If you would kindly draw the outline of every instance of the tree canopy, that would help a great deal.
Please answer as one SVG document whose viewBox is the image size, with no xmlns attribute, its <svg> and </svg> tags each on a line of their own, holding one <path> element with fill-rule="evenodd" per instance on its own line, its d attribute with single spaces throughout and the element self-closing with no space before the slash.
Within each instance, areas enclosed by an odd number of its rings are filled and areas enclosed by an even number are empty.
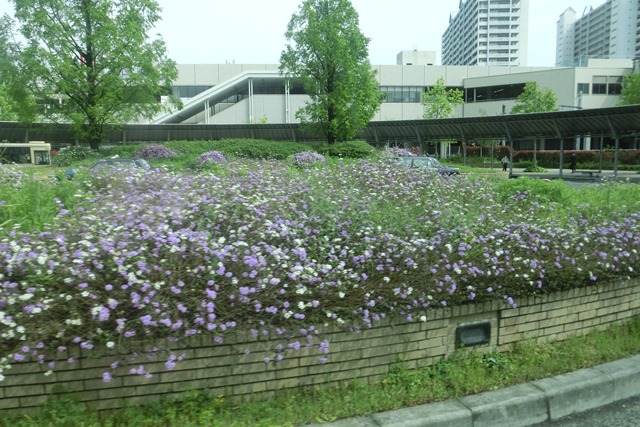
<svg viewBox="0 0 640 427">
<path fill-rule="evenodd" d="M 558 111 L 558 99 L 555 93 L 550 88 L 540 88 L 537 82 L 527 82 L 523 92 L 516 98 L 516 105 L 511 109 L 511 114 L 515 114 L 541 112 L 547 112 Z"/>
<path fill-rule="evenodd" d="M 627 105 L 640 104 L 640 73 L 634 72 L 624 78 L 621 93 L 620 105 Z"/>
<path fill-rule="evenodd" d="M 436 82 L 435 85 L 427 89 L 422 95 L 421 102 L 424 108 L 423 118 L 427 119 L 446 118 L 450 117 L 453 113 L 456 106 L 463 103 L 463 92 L 458 89 L 446 89 L 444 78 L 440 77 Z"/>
<path fill-rule="evenodd" d="M 0 120 L 9 121 L 13 121 L 17 120 L 19 116 L 18 111 L 19 106 L 14 103 L 14 99 L 29 97 L 24 87 L 16 82 L 17 78 L 20 73 L 16 65 L 16 55 L 17 45 L 12 39 L 12 27 L 13 23 L 7 15 L 0 17 Z"/>
<path fill-rule="evenodd" d="M 162 110 L 161 95 L 167 95 L 171 83 L 177 76 L 176 64 L 166 56 L 166 47 L 161 38 L 150 39 L 148 33 L 160 18 L 160 8 L 157 2 L 152 0 L 12 0 L 24 45 L 20 45 L 11 65 L 20 69 L 20 74 L 11 83 L 12 102 L 20 106 L 18 110 L 21 121 L 29 121 L 35 118 L 56 122 L 72 123 L 79 140 L 90 142 L 92 148 L 97 149 L 105 134 L 111 128 L 138 118 L 149 118 Z M 19 86 L 27 91 L 29 96 L 19 96 Z"/>
<path fill-rule="evenodd" d="M 280 58 L 280 72 L 288 78 L 294 78 L 302 82 L 305 92 L 311 99 L 305 106 L 297 111 L 296 116 L 300 121 L 302 127 L 315 134 L 326 138 L 328 143 L 352 139 L 373 117 L 383 99 L 383 97 L 368 58 L 368 48 L 369 40 L 360 32 L 358 15 L 349 0 L 304 0 L 289 22 L 285 35 L 288 43 Z"/>
</svg>

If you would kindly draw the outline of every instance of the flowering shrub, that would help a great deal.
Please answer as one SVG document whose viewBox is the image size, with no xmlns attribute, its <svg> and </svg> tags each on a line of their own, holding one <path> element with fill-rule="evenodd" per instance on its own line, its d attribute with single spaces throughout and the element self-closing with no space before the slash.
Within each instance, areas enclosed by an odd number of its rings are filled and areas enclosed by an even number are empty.
<svg viewBox="0 0 640 427">
<path fill-rule="evenodd" d="M 183 357 L 158 344 L 159 337 L 173 342 L 200 335 L 214 344 L 222 342 L 230 331 L 241 331 L 273 340 L 264 362 L 279 361 L 290 352 L 307 347 L 315 350 L 321 363 L 329 358 L 329 343 L 321 334 L 326 323 L 363 329 L 386 317 L 423 322 L 428 309 L 496 298 L 515 308 L 518 296 L 536 294 L 637 273 L 640 266 L 640 212 L 601 215 L 585 206 L 567 211 L 542 202 L 532 192 L 516 191 L 505 203 L 494 198 L 495 185 L 463 178 L 427 175 L 416 169 L 366 161 L 312 169 L 291 179 L 289 170 L 283 162 L 257 162 L 250 168 L 231 161 L 224 163 L 227 173 L 218 176 L 201 174 L 115 174 L 101 177 L 100 185 L 93 185 L 86 204 L 68 211 L 63 205 L 55 223 L 42 232 L 3 231 L 0 244 L 0 370 L 27 360 L 36 360 L 49 372 L 73 360 L 75 352 L 106 352 L 114 357 L 110 371 L 95 373 L 106 382 L 121 374 L 153 375 L 143 362 L 150 355 L 163 358 L 165 368 L 171 370 Z"/>
<path fill-rule="evenodd" d="M 168 159 L 177 156 L 178 154 L 176 151 L 160 145 L 152 145 L 148 146 L 144 146 L 134 153 L 134 157 L 138 158 L 142 158 L 147 160 L 154 159 Z"/>
<path fill-rule="evenodd" d="M 320 154 L 312 151 L 305 151 L 294 154 L 290 158 L 290 162 L 295 166 L 302 168 L 312 165 L 320 163 L 326 163 L 326 158 Z"/>
<path fill-rule="evenodd" d="M 204 153 L 197 157 L 196 161 L 196 165 L 201 167 L 210 164 L 220 163 L 225 161 L 225 157 L 221 152 L 217 151 L 209 151 Z"/>
<path fill-rule="evenodd" d="M 13 189 L 18 189 L 22 187 L 24 182 L 28 177 L 21 169 L 15 167 L 5 166 L 0 166 L 0 183 L 9 187 Z"/>
<path fill-rule="evenodd" d="M 66 166 L 71 166 L 76 164 L 79 162 L 96 157 L 97 156 L 96 152 L 87 147 L 77 146 L 68 146 L 60 149 L 56 155 L 52 157 L 51 161 L 53 166 L 57 166 L 61 167 Z"/>
</svg>

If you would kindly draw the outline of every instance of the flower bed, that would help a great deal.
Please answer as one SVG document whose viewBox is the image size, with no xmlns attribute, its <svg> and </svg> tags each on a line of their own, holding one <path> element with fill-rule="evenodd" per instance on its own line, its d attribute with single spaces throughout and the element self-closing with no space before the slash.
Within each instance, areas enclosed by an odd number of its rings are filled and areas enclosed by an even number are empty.
<svg viewBox="0 0 640 427">
<path fill-rule="evenodd" d="M 321 325 L 332 324 L 348 328 L 367 328 L 383 317 L 412 322 L 426 321 L 430 309 L 488 300 L 505 301 L 514 308 L 520 296 L 535 295 L 636 274 L 640 266 L 640 213 L 601 216 L 586 207 L 567 212 L 539 202 L 531 193 L 517 192 L 505 202 L 496 197 L 493 184 L 456 177 L 441 177 L 383 162 L 364 162 L 307 170 L 292 177 L 284 162 L 245 163 L 228 161 L 223 174 L 180 174 L 155 172 L 101 177 L 94 182 L 81 207 L 68 211 L 62 206 L 57 220 L 43 232 L 6 231 L 0 242 L 0 369 L 29 360 L 39 361 L 48 373 L 74 363 L 70 348 L 89 354 L 100 346 L 114 351 L 112 366 L 95 374 L 109 383 L 125 363 L 132 364 L 129 373 L 149 377 L 155 373 L 143 363 L 149 353 L 164 357 L 164 370 L 172 370 L 184 355 L 157 346 L 157 338 L 167 338 L 171 343 L 201 335 L 222 344 L 227 332 L 241 330 L 255 336 L 278 336 L 263 362 L 279 362 L 290 353 L 303 348 L 315 352 L 318 364 L 326 361 L 330 343 L 318 332 Z"/>
</svg>

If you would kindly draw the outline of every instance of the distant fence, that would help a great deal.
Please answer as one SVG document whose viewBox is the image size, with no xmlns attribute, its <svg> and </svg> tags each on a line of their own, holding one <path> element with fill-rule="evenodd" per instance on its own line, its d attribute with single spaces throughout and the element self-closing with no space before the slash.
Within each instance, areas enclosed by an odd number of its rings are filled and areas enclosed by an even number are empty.
<svg viewBox="0 0 640 427">
<path fill-rule="evenodd" d="M 61 359 L 74 356 L 76 360 L 45 377 L 44 372 L 47 368 L 35 362 L 17 363 L 5 373 L 5 379 L 0 384 L 0 413 L 28 413 L 45 402 L 50 395 L 65 391 L 75 393 L 79 400 L 101 410 L 152 402 L 162 398 L 180 397 L 187 390 L 204 390 L 233 399 L 268 398 L 280 390 L 337 383 L 357 379 L 367 382 L 379 381 L 398 363 L 410 368 L 428 366 L 453 352 L 461 338 L 475 340 L 479 351 L 506 351 L 515 343 L 527 340 L 554 341 L 623 323 L 640 314 L 640 279 L 636 278 L 519 299 L 519 307 L 514 309 L 503 301 L 488 302 L 428 310 L 425 322 L 382 321 L 372 328 L 356 333 L 327 328 L 323 331 L 330 343 L 330 353 L 325 355 L 314 349 L 302 349 L 289 355 L 279 363 L 265 363 L 265 357 L 273 355 L 271 349 L 279 342 L 254 338 L 248 333 L 228 337 L 224 344 L 214 344 L 210 338 L 195 337 L 186 345 L 173 344 L 175 354 L 185 353 L 186 358 L 171 371 L 166 370 L 162 361 L 148 361 L 144 366 L 155 374 L 150 378 L 127 374 L 129 368 L 122 366 L 110 382 L 103 382 L 99 373 L 109 368 L 112 358 L 94 358 L 70 349 Z M 327 363 L 319 363 L 319 356 L 328 358 Z M 245 348 L 253 348 L 251 353 L 244 353 Z"/>
<path fill-rule="evenodd" d="M 312 141 L 319 139 L 301 131 L 299 124 L 245 124 L 235 125 L 169 124 L 160 125 L 144 124 L 135 125 L 131 124 L 108 132 L 103 143 L 108 145 L 132 143 L 160 143 L 173 140 L 216 140 L 234 138 L 245 138 L 287 141 Z M 69 125 L 61 124 L 33 124 L 29 126 L 14 122 L 0 122 L 0 140 L 6 140 L 10 142 L 26 142 L 36 140 L 45 141 L 55 146 L 73 145 L 77 142 L 73 131 Z"/>
</svg>

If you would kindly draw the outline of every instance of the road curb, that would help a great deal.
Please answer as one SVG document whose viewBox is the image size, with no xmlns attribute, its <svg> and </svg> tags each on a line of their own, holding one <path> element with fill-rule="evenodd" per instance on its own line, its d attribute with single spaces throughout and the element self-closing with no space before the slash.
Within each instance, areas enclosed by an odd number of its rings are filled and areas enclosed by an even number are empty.
<svg viewBox="0 0 640 427">
<path fill-rule="evenodd" d="M 314 424 L 306 427 L 498 427 L 526 427 L 599 407 L 635 396 L 640 395 L 640 355 L 638 355 L 594 367 L 497 390 L 464 397 L 453 400 L 422 405 L 379 413 L 364 417 L 351 418 L 324 424 Z"/>
</svg>

